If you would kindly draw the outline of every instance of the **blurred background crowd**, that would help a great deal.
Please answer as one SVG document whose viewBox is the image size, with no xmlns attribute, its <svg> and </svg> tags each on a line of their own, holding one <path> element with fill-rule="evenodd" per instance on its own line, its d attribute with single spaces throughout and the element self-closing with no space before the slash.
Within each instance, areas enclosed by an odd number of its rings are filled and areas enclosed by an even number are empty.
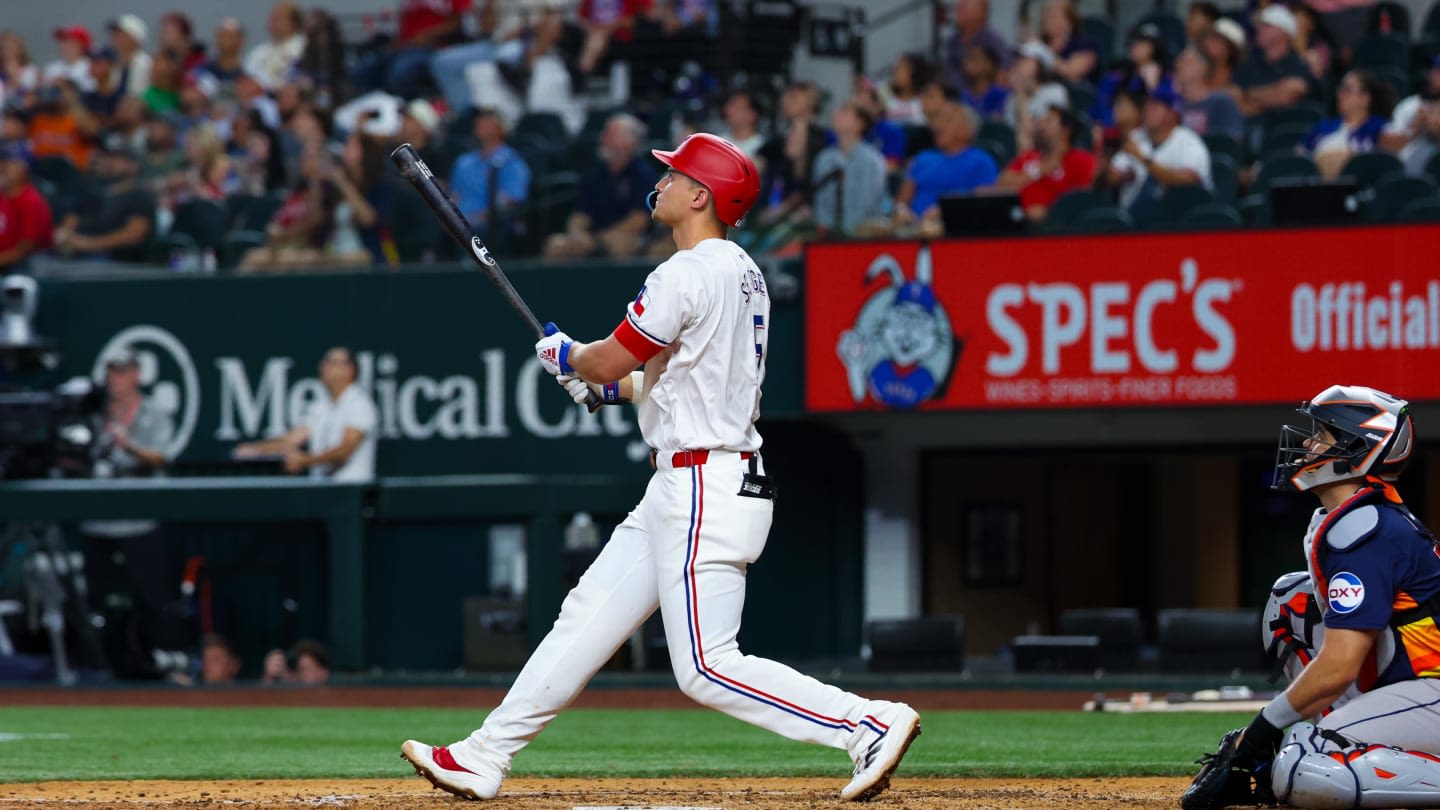
<svg viewBox="0 0 1440 810">
<path fill-rule="evenodd" d="M 739 237 L 755 253 L 786 253 L 813 239 L 945 233 L 942 198 L 1014 192 L 1029 230 L 1102 232 L 1154 227 L 1238 227 L 1271 223 L 1269 186 L 1293 179 L 1353 177 L 1377 220 L 1434 220 L 1440 127 L 1440 14 L 1412 14 L 1416 3 L 1340 0 L 1144 3 L 1143 16 L 1087 14 L 1069 0 L 936 3 L 940 34 L 932 47 L 897 53 L 873 70 L 855 70 L 844 93 L 822 87 L 791 64 L 803 4 L 757 19 L 754 5 L 705 0 L 404 0 L 359 18 L 282 0 L 271 7 L 264 30 L 248 30 L 233 18 L 203 32 L 179 9 L 152 20 L 128 13 L 56 27 L 47 44 L 0 32 L 0 267 L 21 269 L 44 259 L 165 264 L 176 270 L 254 272 L 451 259 L 452 247 L 389 166 L 388 152 L 401 141 L 417 147 L 497 254 L 562 259 L 664 255 L 674 247 L 653 231 L 642 201 L 659 168 L 644 152 L 703 129 L 726 135 L 754 157 L 764 176 L 764 199 Z"/>
</svg>

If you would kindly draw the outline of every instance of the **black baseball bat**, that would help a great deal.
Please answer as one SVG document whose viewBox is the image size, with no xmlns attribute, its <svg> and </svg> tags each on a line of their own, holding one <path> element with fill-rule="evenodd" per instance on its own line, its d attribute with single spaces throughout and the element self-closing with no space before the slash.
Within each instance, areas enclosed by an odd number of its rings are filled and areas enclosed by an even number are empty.
<svg viewBox="0 0 1440 810">
<path fill-rule="evenodd" d="M 431 170 L 409 143 L 403 143 L 392 152 L 391 159 L 405 178 L 423 199 L 449 234 L 461 245 L 500 292 L 506 301 L 525 321 L 537 338 L 545 336 L 545 329 L 526 302 L 519 294 L 481 239 L 475 233 L 456 205 L 440 187 Z M 604 404 L 593 390 L 588 393 L 586 406 L 592 413 Z"/>
</svg>

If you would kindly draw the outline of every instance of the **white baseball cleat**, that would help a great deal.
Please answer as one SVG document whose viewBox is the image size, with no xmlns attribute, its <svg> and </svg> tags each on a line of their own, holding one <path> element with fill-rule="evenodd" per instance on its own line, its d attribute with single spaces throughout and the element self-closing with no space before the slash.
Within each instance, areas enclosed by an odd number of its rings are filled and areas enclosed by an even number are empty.
<svg viewBox="0 0 1440 810">
<path fill-rule="evenodd" d="M 475 800 L 486 800 L 495 798 L 499 791 L 503 777 L 499 775 L 489 776 L 476 773 L 458 764 L 445 746 L 436 747 L 408 739 L 402 746 L 402 758 L 411 763 L 419 775 L 423 776 L 435 787 L 460 797 Z"/>
<path fill-rule="evenodd" d="M 900 703 L 881 703 L 882 708 L 869 715 L 888 725 L 888 729 L 865 750 L 857 760 L 852 780 L 841 792 L 841 799 L 847 801 L 868 801 L 882 792 L 889 786 L 890 778 L 911 744 L 921 733 L 919 715 L 910 706 Z"/>
</svg>

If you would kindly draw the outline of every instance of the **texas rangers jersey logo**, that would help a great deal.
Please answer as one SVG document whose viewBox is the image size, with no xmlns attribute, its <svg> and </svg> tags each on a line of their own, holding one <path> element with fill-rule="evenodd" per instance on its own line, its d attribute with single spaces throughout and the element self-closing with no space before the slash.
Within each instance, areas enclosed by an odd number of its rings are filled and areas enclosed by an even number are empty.
<svg viewBox="0 0 1440 810">
<path fill-rule="evenodd" d="M 932 277 L 929 247 L 920 248 L 913 279 L 907 280 L 897 261 L 887 253 L 873 260 L 864 277 L 867 284 L 882 275 L 888 275 L 892 284 L 872 295 L 861 307 L 853 328 L 842 333 L 837 349 L 846 370 L 851 395 L 856 403 L 872 402 L 892 409 L 912 409 L 942 393 L 949 380 L 962 345 L 954 336 L 948 313 L 936 298 L 930 283 Z"/>
<path fill-rule="evenodd" d="M 1349 572 L 1339 572 L 1330 579 L 1328 590 L 1328 600 L 1332 611 L 1339 614 L 1347 614 L 1355 610 L 1363 603 L 1365 595 L 1365 588 L 1359 577 Z"/>
</svg>

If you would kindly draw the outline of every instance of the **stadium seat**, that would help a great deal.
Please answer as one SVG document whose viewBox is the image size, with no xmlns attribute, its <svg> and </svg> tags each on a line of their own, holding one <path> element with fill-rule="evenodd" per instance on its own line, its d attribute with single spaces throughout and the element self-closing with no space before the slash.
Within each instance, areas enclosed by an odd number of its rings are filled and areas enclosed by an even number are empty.
<svg viewBox="0 0 1440 810">
<path fill-rule="evenodd" d="M 1406 67 L 1390 65 L 1368 67 L 1381 81 L 1389 85 L 1393 98 L 1397 100 L 1405 98 L 1409 94 L 1410 80 L 1410 73 Z"/>
<path fill-rule="evenodd" d="M 976 139 L 984 139 L 996 141 L 1007 146 L 1009 153 L 1013 156 L 1016 150 L 1016 135 L 1013 127 L 1004 121 L 987 120 L 982 123 L 976 135 Z"/>
<path fill-rule="evenodd" d="M 1211 182 L 1214 199 L 1219 202 L 1226 203 L 1234 203 L 1238 193 L 1238 172 L 1235 161 L 1230 155 L 1222 154 L 1211 154 Z"/>
<path fill-rule="evenodd" d="M 1355 180 L 1361 188 L 1369 188 L 1388 175 L 1398 172 L 1403 173 L 1404 166 L 1397 157 L 1387 152 L 1374 151 L 1355 155 L 1347 160 L 1341 169 L 1340 175 Z"/>
<path fill-rule="evenodd" d="M 1046 229 L 1053 231 L 1064 231 L 1078 215 L 1089 209 L 1114 205 L 1114 198 L 1104 192 L 1088 189 L 1079 189 L 1062 194 L 1048 210 L 1046 220 Z"/>
<path fill-rule="evenodd" d="M 1074 112 L 1078 121 L 1078 125 L 1073 137 L 1073 147 L 1090 152 L 1094 149 L 1093 132 L 1093 120 L 1087 110 L 1075 109 Z"/>
<path fill-rule="evenodd" d="M 1385 33 L 1387 28 L 1391 32 L 1401 32 L 1407 34 L 1411 31 L 1411 21 L 1410 10 L 1404 4 L 1390 0 L 1383 0 L 1372 7 L 1368 16 L 1366 30 L 1367 34 L 1374 34 Z"/>
<path fill-rule="evenodd" d="M 34 159 L 31 171 L 34 176 L 44 179 L 54 185 L 58 193 L 65 194 L 74 186 L 80 172 L 72 162 L 63 156 L 55 155 L 48 155 Z"/>
<path fill-rule="evenodd" d="M 1130 670 L 1138 667 L 1142 633 L 1141 618 L 1138 610 L 1133 608 L 1096 608 L 1092 609 L 1074 609 L 1061 611 L 1059 623 L 1059 634 L 1066 636 L 1096 636 L 1099 641 L 1099 667 L 1115 670 Z"/>
<path fill-rule="evenodd" d="M 227 207 L 229 211 L 229 228 L 233 230 L 264 231 L 276 212 L 283 204 L 286 194 L 283 190 L 268 194 L 258 195 L 232 195 L 227 200 Z"/>
<path fill-rule="evenodd" d="M 225 236 L 218 254 L 218 260 L 219 268 L 223 270 L 231 269 L 237 266 L 247 251 L 253 248 L 262 246 L 268 241 L 264 232 L 255 230 L 235 230 Z"/>
<path fill-rule="evenodd" d="M 1302 100 L 1287 106 L 1268 109 L 1261 116 L 1262 124 L 1266 129 L 1284 124 L 1299 123 L 1312 127 L 1327 116 L 1327 108 L 1319 102 L 1307 99 Z"/>
<path fill-rule="evenodd" d="M 1314 129 L 1314 125 L 1297 122 L 1289 122 L 1265 127 L 1260 154 L 1264 156 L 1283 153 L 1295 153 L 1303 146 L 1310 133 Z"/>
<path fill-rule="evenodd" d="M 1134 224 L 1131 218 L 1124 210 L 1114 206 L 1087 209 L 1072 220 L 1067 230 L 1072 233 L 1085 234 L 1108 234 L 1129 232 L 1134 230 Z"/>
<path fill-rule="evenodd" d="M 1216 202 L 1199 205 L 1187 211 L 1180 224 L 1182 228 L 1196 230 L 1238 228 L 1243 226 L 1244 221 L 1238 210 L 1231 205 L 1223 203 Z"/>
<path fill-rule="evenodd" d="M 1409 54 L 1409 38 L 1395 33 L 1389 34 L 1370 34 L 1360 40 L 1353 45 L 1353 66 L 1367 68 L 1394 67 L 1404 69 L 1408 66 Z"/>
<path fill-rule="evenodd" d="M 555 144 L 567 144 L 571 138 L 560 116 L 552 112 L 528 112 L 521 117 L 514 127 L 510 137 L 514 140 L 519 141 L 526 137 L 538 137 Z"/>
<path fill-rule="evenodd" d="M 1391 221 L 1399 223 L 1433 223 L 1440 222 L 1440 197 L 1431 196 L 1414 199 L 1407 203 Z"/>
<path fill-rule="evenodd" d="M 1246 196 L 1238 203 L 1238 212 L 1246 226 L 1257 227 L 1268 226 L 1271 222 L 1271 214 L 1268 195 L 1263 193 L 1257 193 Z"/>
<path fill-rule="evenodd" d="M 1213 159 L 1217 155 L 1228 155 L 1236 166 L 1242 158 L 1242 147 L 1239 141 L 1229 135 L 1216 133 L 1205 135 L 1203 139 Z"/>
<path fill-rule="evenodd" d="M 1427 178 L 1405 176 L 1404 174 L 1390 176 L 1379 181 L 1374 188 L 1374 196 L 1366 210 L 1366 219 L 1372 222 L 1394 222 L 1407 205 L 1414 201 L 1435 196 L 1436 184 Z"/>
<path fill-rule="evenodd" d="M 219 250 L 229 226 L 229 215 L 224 205 L 208 200 L 197 199 L 180 204 L 175 208 L 173 224 L 170 229 L 171 235 L 182 234 L 189 237 L 199 249 Z"/>
<path fill-rule="evenodd" d="M 1166 189 L 1159 199 L 1154 213 L 1145 224 L 1147 228 L 1166 229 L 1178 225 L 1190 210 L 1201 205 L 1214 202 L 1214 195 L 1201 184 L 1176 186 Z"/>
<path fill-rule="evenodd" d="M 1108 18 L 1096 16 L 1087 16 L 1082 19 L 1082 33 L 1089 39 L 1096 43 L 1099 49 L 1099 68 L 1103 71 L 1115 57 L 1114 29 Z"/>
<path fill-rule="evenodd" d="M 1093 116 L 1098 96 L 1098 90 L 1088 83 L 1080 82 L 1070 87 L 1068 91 L 1071 109 L 1078 112 L 1082 112 Z"/>
<path fill-rule="evenodd" d="M 1278 179 L 1307 179 L 1319 177 L 1319 171 L 1312 159 L 1306 155 L 1292 154 L 1269 158 L 1262 163 L 1255 183 L 1251 190 L 1253 193 L 1262 194 L 1267 191 L 1271 182 Z"/>
<path fill-rule="evenodd" d="M 988 138 L 977 138 L 972 145 L 986 152 L 994 159 L 998 168 L 1003 171 L 1015 157 L 1015 150 L 1013 146 L 997 140 Z"/>
<path fill-rule="evenodd" d="M 896 620 L 872 620 L 866 623 L 865 633 L 870 651 L 868 667 L 871 672 L 958 672 L 964 668 L 965 625 L 963 616 L 950 615 Z"/>
<path fill-rule="evenodd" d="M 1260 642 L 1260 615 L 1254 610 L 1192 609 L 1168 609 L 1158 613 L 1158 635 L 1161 669 L 1168 672 L 1203 673 L 1228 673 L 1236 670 L 1258 672 L 1268 668 Z"/>
<path fill-rule="evenodd" d="M 1187 38 L 1184 21 L 1173 14 L 1165 12 L 1154 12 L 1141 19 L 1137 25 L 1154 24 L 1160 31 L 1168 52 L 1172 58 L 1183 50 L 1186 44 Z"/>
</svg>

